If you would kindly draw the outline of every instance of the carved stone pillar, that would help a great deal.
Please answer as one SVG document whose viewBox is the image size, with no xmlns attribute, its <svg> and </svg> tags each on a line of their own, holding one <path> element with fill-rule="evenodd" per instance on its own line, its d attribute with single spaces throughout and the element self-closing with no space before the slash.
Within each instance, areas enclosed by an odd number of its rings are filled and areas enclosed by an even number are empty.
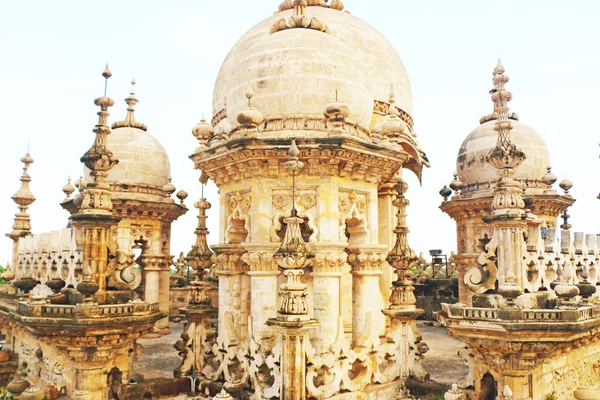
<svg viewBox="0 0 600 400">
<path fill-rule="evenodd" d="M 246 339 L 248 331 L 247 321 L 249 314 L 249 282 L 246 281 L 248 277 L 245 273 L 245 265 L 242 260 L 242 255 L 247 251 L 238 244 L 221 244 L 212 246 L 212 250 L 215 252 L 214 261 L 216 266 L 215 271 L 219 281 L 218 288 L 219 293 L 218 298 L 218 335 L 227 343 L 234 345 L 241 343 Z"/>
<path fill-rule="evenodd" d="M 250 277 L 250 289 L 251 293 L 250 306 L 250 314 L 252 318 L 252 324 L 251 329 L 256 341 L 261 345 L 263 339 L 269 339 L 273 338 L 275 334 L 272 329 L 266 325 L 266 320 L 277 317 L 277 279 L 280 274 L 278 266 L 273 260 L 273 256 L 278 246 L 276 243 L 245 243 L 241 245 L 248 251 L 242 258 L 249 268 L 247 273 Z"/>
<path fill-rule="evenodd" d="M 371 342 L 377 339 L 378 334 L 385 331 L 385 318 L 380 312 L 384 305 L 379 293 L 379 283 L 385 262 L 387 245 L 365 245 L 358 248 L 348 248 L 348 261 L 352 268 L 352 336 L 353 346 L 357 346 L 361 342 Z"/>
<path fill-rule="evenodd" d="M 157 322 L 157 327 L 161 330 L 160 334 L 165 334 L 169 333 L 169 319 L 168 317 L 170 309 L 170 300 L 169 296 L 170 284 L 170 274 L 171 256 L 166 256 L 167 260 L 165 260 L 164 268 L 158 272 L 159 276 L 159 288 L 158 295 L 159 309 L 164 312 L 168 316 Z"/>
<path fill-rule="evenodd" d="M 378 243 L 386 245 L 388 251 L 393 247 L 395 238 L 393 230 L 394 230 L 396 209 L 393 203 L 396 196 L 396 192 L 393 182 L 388 182 L 381 185 L 378 192 L 378 228 L 379 232 L 378 237 Z M 380 289 L 385 299 L 389 298 L 391 291 L 391 283 L 394 279 L 393 269 L 383 269 L 380 281 Z"/>
<path fill-rule="evenodd" d="M 317 353 L 328 352 L 330 346 L 335 340 L 338 333 L 338 320 L 341 315 L 340 302 L 340 279 L 342 275 L 342 268 L 345 264 L 347 259 L 347 255 L 344 251 L 346 244 L 322 243 L 311 243 L 311 248 L 314 250 L 315 256 L 312 260 L 313 271 L 311 275 L 313 284 L 313 317 L 320 322 L 314 336 L 313 345 Z"/>
</svg>

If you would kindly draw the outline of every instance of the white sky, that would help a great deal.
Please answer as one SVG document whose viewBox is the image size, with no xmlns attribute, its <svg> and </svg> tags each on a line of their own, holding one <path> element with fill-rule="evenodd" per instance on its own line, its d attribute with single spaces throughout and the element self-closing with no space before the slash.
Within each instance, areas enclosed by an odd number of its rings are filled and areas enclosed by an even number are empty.
<svg viewBox="0 0 600 400">
<path fill-rule="evenodd" d="M 68 174 L 76 179 L 83 167 L 79 159 L 94 141 L 92 129 L 97 120 L 93 99 L 102 94 L 104 82 L 100 74 L 107 60 L 112 70 L 108 94 L 116 100 L 109 122 L 124 118 L 130 78 L 136 78 L 137 119 L 149 125 L 149 132 L 162 142 L 170 156 L 174 186 L 190 193 L 187 204 L 191 211 L 173 224 L 172 253 L 187 252 L 194 241 L 195 213 L 192 204 L 200 195 L 199 175 L 188 158 L 197 144 L 190 130 L 203 114 L 210 120 L 213 85 L 221 64 L 231 47 L 249 28 L 275 11 L 279 0 L 234 0 L 120 1 L 44 0 L 16 1 L 0 0 L 0 170 L 0 228 L 9 233 L 17 207 L 9 197 L 18 189 L 22 158 L 31 140 L 31 154 L 35 161 L 30 170 L 32 191 L 38 199 L 30 209 L 34 234 L 59 229 L 67 224 L 68 213 L 59 207 Z M 553 171 L 561 180 L 565 175 L 574 182 L 573 194 L 578 200 L 570 213 L 575 231 L 599 232 L 597 195 L 600 190 L 599 132 L 596 123 L 600 85 L 600 1 L 517 0 L 497 1 L 480 0 L 446 1 L 344 0 L 349 11 L 374 26 L 392 43 L 406 66 L 412 87 L 416 132 L 433 165 L 424 172 L 422 188 L 409 173 L 409 207 L 410 242 L 417 252 L 434 248 L 455 249 L 455 224 L 437 208 L 440 203 L 439 189 L 451 179 L 457 152 L 464 138 L 493 107 L 488 92 L 491 87 L 491 72 L 500 56 L 511 80 L 506 87 L 515 94 L 510 109 L 519 114 L 521 120 L 541 133 L 550 148 Z M 0 260 L 10 260 L 11 239 L 0 239 Z M 209 215 L 213 233 L 219 216 L 215 206 Z M 214 185 L 208 190 L 210 202 L 217 204 Z"/>
</svg>

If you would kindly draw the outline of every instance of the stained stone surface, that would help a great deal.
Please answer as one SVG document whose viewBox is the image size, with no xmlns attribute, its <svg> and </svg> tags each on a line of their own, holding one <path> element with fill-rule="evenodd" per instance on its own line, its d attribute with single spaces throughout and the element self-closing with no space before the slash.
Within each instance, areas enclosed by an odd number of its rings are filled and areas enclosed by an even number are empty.
<svg viewBox="0 0 600 400">
<path fill-rule="evenodd" d="M 179 340 L 184 327 L 184 323 L 169 323 L 170 333 L 167 335 L 152 339 L 145 339 L 147 338 L 138 339 L 138 343 L 144 347 L 143 353 L 137 357 L 134 366 L 136 372 L 143 375 L 144 379 L 163 378 L 173 378 L 173 372 L 181 363 L 181 359 L 178 355 L 177 351 L 173 346 L 176 341 Z"/>
<path fill-rule="evenodd" d="M 430 375 L 430 379 L 439 383 L 450 384 L 458 382 L 461 377 L 467 375 L 468 369 L 464 361 L 458 356 L 458 352 L 465 346 L 460 342 L 447 335 L 445 327 L 435 326 L 429 326 L 419 321 L 418 328 L 423 337 L 423 341 L 428 344 L 429 350 L 426 354 L 422 364 L 425 369 Z"/>
</svg>

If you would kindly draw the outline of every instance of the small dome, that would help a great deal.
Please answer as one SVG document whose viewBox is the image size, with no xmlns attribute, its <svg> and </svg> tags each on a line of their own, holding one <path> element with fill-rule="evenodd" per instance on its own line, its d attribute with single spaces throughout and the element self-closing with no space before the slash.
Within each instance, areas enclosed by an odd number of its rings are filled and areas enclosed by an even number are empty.
<svg viewBox="0 0 600 400">
<path fill-rule="evenodd" d="M 107 181 L 111 183 L 124 183 L 128 185 L 145 185 L 159 189 L 168 183 L 171 175 L 168 156 L 164 148 L 158 140 L 142 129 L 127 126 L 113 129 L 107 138 L 107 147 L 120 162 L 109 171 Z M 89 174 L 90 171 L 86 168 L 85 175 L 88 181 L 92 180 Z"/>
<path fill-rule="evenodd" d="M 373 127 L 386 112 L 375 108 L 376 104 L 387 104 L 391 84 L 396 92 L 396 105 L 408 115 L 412 115 L 412 100 L 409 81 L 404 67 L 397 53 L 387 40 L 371 26 L 348 13 L 326 7 L 310 6 L 306 8 L 307 19 L 316 18 L 328 26 L 328 33 L 306 28 L 286 29 L 271 34 L 271 28 L 283 18 L 289 18 L 295 10 L 278 12 L 258 24 L 244 35 L 233 48 L 222 65 L 215 86 L 213 97 L 213 124 L 217 133 L 226 131 L 237 125 L 236 119 L 242 108 L 247 106 L 245 91 L 250 82 L 255 86 L 252 104 L 267 119 L 274 117 L 314 117 L 323 118 L 323 109 L 337 97 L 348 106 L 349 119 L 366 128 Z"/>
<path fill-rule="evenodd" d="M 456 163 L 458 178 L 464 184 L 463 195 L 474 195 L 478 192 L 482 195 L 488 195 L 493 190 L 494 184 L 488 186 L 488 182 L 494 182 L 498 179 L 497 171 L 487 160 L 488 154 L 496 144 L 497 138 L 497 133 L 494 129 L 496 120 L 492 119 L 483 123 L 467 136 L 460 148 Z M 515 171 L 515 178 L 521 181 L 526 181 L 527 190 L 546 189 L 548 185 L 542 180 L 546 176 L 550 161 L 549 152 L 546 144 L 541 136 L 535 131 L 524 123 L 511 119 L 512 126 L 511 137 L 513 141 L 525 154 L 526 158 L 523 162 Z"/>
</svg>

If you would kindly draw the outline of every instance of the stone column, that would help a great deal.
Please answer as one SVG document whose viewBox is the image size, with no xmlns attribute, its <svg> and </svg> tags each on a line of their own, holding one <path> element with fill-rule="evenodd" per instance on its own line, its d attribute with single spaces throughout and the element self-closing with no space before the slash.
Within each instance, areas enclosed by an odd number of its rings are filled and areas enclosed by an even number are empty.
<svg viewBox="0 0 600 400">
<path fill-rule="evenodd" d="M 164 268 L 158 272 L 159 276 L 159 290 L 158 295 L 159 309 L 166 314 L 166 317 L 162 319 L 157 322 L 157 326 L 159 329 L 161 334 L 169 334 L 169 324 L 170 302 L 169 296 L 170 292 L 170 265 L 172 264 L 171 257 L 167 256 L 165 261 Z"/>
<path fill-rule="evenodd" d="M 266 320 L 277 317 L 277 299 L 278 293 L 277 280 L 280 273 L 277 264 L 273 261 L 273 256 L 278 246 L 276 243 L 243 243 L 242 246 L 248 251 L 242 258 L 249 268 L 247 273 L 250 277 L 250 290 L 251 294 L 250 303 L 250 315 L 252 318 L 252 324 L 251 329 L 254 339 L 257 343 L 262 344 L 264 339 L 268 340 L 273 338 L 275 334 L 272 329 L 266 325 Z"/>
<path fill-rule="evenodd" d="M 249 310 L 242 307 L 243 304 L 249 304 L 242 299 L 245 293 L 243 286 L 243 276 L 245 272 L 244 264 L 242 261 L 242 255 L 247 251 L 239 244 L 222 244 L 212 246 L 212 250 L 215 252 L 214 261 L 216 266 L 215 271 L 219 281 L 218 290 L 219 307 L 218 308 L 218 336 L 231 345 L 236 345 L 243 342 L 247 335 L 247 322 Z"/>
<path fill-rule="evenodd" d="M 346 243 L 315 243 L 310 245 L 316 255 L 312 261 L 313 272 L 311 274 L 313 285 L 313 317 L 320 323 L 315 333 L 313 343 L 315 349 L 317 353 L 321 353 L 329 351 L 329 347 L 335 340 L 338 333 L 338 321 L 341 315 L 340 302 L 340 279 L 342 275 L 342 268 L 346 263 L 347 255 L 344 251 Z"/>
<path fill-rule="evenodd" d="M 144 300 L 148 303 L 159 303 L 160 276 L 160 270 L 157 266 L 153 266 L 146 260 L 144 268 L 145 279 L 144 296 Z"/>
<path fill-rule="evenodd" d="M 395 220 L 394 216 L 396 212 L 395 206 L 393 204 L 396 193 L 393 182 L 386 182 L 380 186 L 378 193 L 378 227 L 379 231 L 377 243 L 386 244 L 388 252 L 393 247 L 394 243 L 394 228 Z M 383 270 L 380 281 L 380 289 L 385 299 L 390 297 L 391 283 L 393 280 L 393 270 L 387 268 Z"/>
<path fill-rule="evenodd" d="M 379 283 L 385 262 L 387 245 L 364 245 L 356 248 L 348 248 L 348 261 L 352 268 L 352 338 L 353 346 L 365 345 L 376 340 L 379 333 L 385 332 L 385 319 L 380 311 L 384 306 L 379 289 Z"/>
</svg>

